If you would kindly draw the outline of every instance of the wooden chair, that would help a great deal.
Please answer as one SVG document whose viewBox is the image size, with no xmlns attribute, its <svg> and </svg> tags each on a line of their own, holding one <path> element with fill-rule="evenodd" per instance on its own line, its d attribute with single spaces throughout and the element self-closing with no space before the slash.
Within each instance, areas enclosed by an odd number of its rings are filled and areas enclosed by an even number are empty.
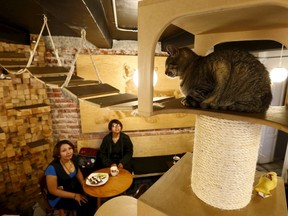
<svg viewBox="0 0 288 216">
<path fill-rule="evenodd" d="M 55 211 L 58 211 L 58 215 L 61 216 L 74 216 L 74 211 L 67 210 L 63 209 L 56 209 L 50 206 L 48 200 L 48 190 L 46 182 L 46 176 L 44 175 L 42 176 L 41 176 L 39 180 L 41 200 L 39 201 L 41 202 L 40 204 L 44 210 L 45 210 L 47 215 L 54 215 Z"/>
</svg>

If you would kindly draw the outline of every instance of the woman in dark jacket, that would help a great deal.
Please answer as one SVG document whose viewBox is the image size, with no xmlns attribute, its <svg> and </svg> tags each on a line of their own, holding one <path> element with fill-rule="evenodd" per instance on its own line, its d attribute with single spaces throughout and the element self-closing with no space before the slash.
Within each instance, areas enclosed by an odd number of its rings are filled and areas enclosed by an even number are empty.
<svg viewBox="0 0 288 216">
<path fill-rule="evenodd" d="M 102 141 L 102 143 L 100 147 L 100 155 L 102 163 L 104 167 L 109 167 L 113 165 L 117 165 L 119 169 L 120 168 L 123 168 L 131 172 L 132 172 L 132 163 L 133 149 L 133 145 L 128 135 L 122 132 L 123 127 L 122 123 L 118 120 L 114 119 L 109 122 L 108 127 L 110 133 L 105 136 Z"/>
</svg>

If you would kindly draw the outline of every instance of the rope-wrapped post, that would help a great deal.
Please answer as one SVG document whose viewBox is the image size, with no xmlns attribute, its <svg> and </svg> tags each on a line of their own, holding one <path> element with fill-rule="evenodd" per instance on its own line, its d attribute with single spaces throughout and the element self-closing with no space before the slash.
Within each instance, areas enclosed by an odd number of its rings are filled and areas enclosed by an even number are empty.
<svg viewBox="0 0 288 216">
<path fill-rule="evenodd" d="M 260 142 L 261 125 L 240 121 L 229 120 L 216 118 L 203 115 L 197 115 L 196 120 L 195 135 L 192 168 L 191 185 L 193 191 L 199 199 L 214 207 L 226 210 L 233 210 L 242 208 L 249 204 L 252 195 L 253 185 Z"/>
</svg>

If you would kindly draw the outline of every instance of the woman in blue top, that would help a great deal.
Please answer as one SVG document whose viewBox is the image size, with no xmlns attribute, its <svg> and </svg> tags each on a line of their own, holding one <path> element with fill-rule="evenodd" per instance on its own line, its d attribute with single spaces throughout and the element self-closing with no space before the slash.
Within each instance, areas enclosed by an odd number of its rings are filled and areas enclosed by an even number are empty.
<svg viewBox="0 0 288 216">
<path fill-rule="evenodd" d="M 63 208 L 69 210 L 76 210 L 78 215 L 89 215 L 87 207 L 88 198 L 85 196 L 81 185 L 83 185 L 85 181 L 82 174 L 80 169 L 78 167 L 78 162 L 77 158 L 74 154 L 74 145 L 70 141 L 66 140 L 62 140 L 57 143 L 54 148 L 53 152 L 53 156 L 54 160 L 49 164 L 45 171 L 46 180 L 48 192 L 48 201 L 51 206 L 57 209 Z"/>
</svg>

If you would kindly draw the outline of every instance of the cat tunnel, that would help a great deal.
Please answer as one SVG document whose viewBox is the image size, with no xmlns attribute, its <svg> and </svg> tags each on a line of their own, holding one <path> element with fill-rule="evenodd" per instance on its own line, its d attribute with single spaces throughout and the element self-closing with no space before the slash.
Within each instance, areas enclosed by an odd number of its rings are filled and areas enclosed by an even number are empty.
<svg viewBox="0 0 288 216">
<path fill-rule="evenodd" d="M 251 200 L 258 153 L 260 142 L 261 125 L 242 121 L 221 119 L 204 115 L 197 115 L 196 120 L 194 147 L 192 165 L 191 187 L 193 191 L 199 199 L 214 207 L 226 210 L 233 210 L 245 207 Z"/>
</svg>

